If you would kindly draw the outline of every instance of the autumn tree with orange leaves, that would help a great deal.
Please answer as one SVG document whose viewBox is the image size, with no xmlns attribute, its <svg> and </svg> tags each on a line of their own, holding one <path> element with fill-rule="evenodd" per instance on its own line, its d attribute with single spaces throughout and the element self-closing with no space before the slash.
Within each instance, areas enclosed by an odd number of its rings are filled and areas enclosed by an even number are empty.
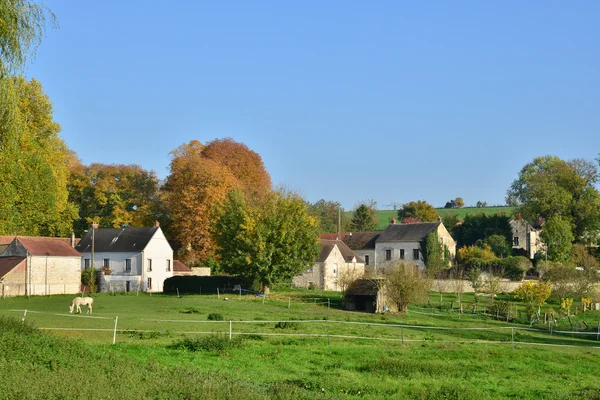
<svg viewBox="0 0 600 400">
<path fill-rule="evenodd" d="M 250 195 L 265 193 L 270 189 L 270 177 L 266 171 L 259 155 L 246 146 L 231 139 L 210 141 L 206 146 L 195 140 L 180 146 L 172 152 L 171 171 L 162 190 L 162 195 L 170 220 L 170 235 L 179 246 L 178 255 L 185 263 L 194 264 L 205 263 L 216 256 L 216 246 L 211 236 L 211 225 L 222 204 L 232 189 L 237 188 Z"/>
</svg>

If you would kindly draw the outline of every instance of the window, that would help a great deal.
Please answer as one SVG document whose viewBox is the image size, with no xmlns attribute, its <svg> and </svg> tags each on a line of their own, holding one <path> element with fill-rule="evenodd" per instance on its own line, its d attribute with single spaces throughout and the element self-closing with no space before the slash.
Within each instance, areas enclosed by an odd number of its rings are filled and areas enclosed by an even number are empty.
<svg viewBox="0 0 600 400">
<path fill-rule="evenodd" d="M 385 259 L 387 260 L 391 260 L 391 250 L 385 250 Z"/>
<path fill-rule="evenodd" d="M 403 260 L 405 259 L 405 251 L 404 249 L 400 249 L 400 259 Z"/>
<path fill-rule="evenodd" d="M 419 249 L 413 249 L 413 259 L 415 260 L 419 260 Z"/>
<path fill-rule="evenodd" d="M 171 260 L 167 259 L 166 262 L 166 271 L 171 271 Z"/>
<path fill-rule="evenodd" d="M 338 265 L 339 264 L 335 263 L 333 265 L 333 273 L 336 277 L 338 274 Z"/>
<path fill-rule="evenodd" d="M 147 278 L 147 288 L 148 290 L 152 289 L 152 278 Z"/>
<path fill-rule="evenodd" d="M 513 246 L 519 246 L 519 237 L 513 237 Z"/>
<path fill-rule="evenodd" d="M 125 262 L 125 272 L 131 272 L 131 259 L 126 259 Z"/>
<path fill-rule="evenodd" d="M 84 258 L 84 269 L 86 269 L 90 268 L 90 259 L 86 258 L 85 260 Z"/>
<path fill-rule="evenodd" d="M 365 265 L 369 265 L 369 255 L 364 255 L 365 261 Z"/>
<path fill-rule="evenodd" d="M 147 261 L 148 261 L 147 267 L 147 271 L 150 272 L 152 271 L 152 259 L 148 259 Z"/>
<path fill-rule="evenodd" d="M 106 259 L 103 259 L 103 267 L 109 268 L 110 264 L 110 260 L 108 258 L 104 258 Z"/>
</svg>

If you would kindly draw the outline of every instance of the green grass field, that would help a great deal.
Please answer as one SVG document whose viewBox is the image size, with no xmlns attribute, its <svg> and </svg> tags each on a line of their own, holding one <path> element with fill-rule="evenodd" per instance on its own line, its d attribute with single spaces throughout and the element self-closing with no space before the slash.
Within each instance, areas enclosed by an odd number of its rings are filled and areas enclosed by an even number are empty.
<svg viewBox="0 0 600 400">
<path fill-rule="evenodd" d="M 3 398 L 242 398 L 347 398 L 386 399 L 391 398 L 454 399 L 546 398 L 550 399 L 600 398 L 600 385 L 594 373 L 600 352 L 596 335 L 550 334 L 543 323 L 534 324 L 535 331 L 529 331 L 525 318 L 507 323 L 488 315 L 452 312 L 447 309 L 457 300 L 450 294 L 432 294 L 429 304 L 411 307 L 406 315 L 378 315 L 338 310 L 341 298 L 338 293 L 300 290 L 274 293 L 265 301 L 258 297 L 227 294 L 228 300 L 212 295 L 187 295 L 182 297 L 162 295 L 95 295 L 94 318 L 68 315 L 69 296 L 0 299 L 0 315 L 20 320 L 27 308 L 26 321 L 36 327 L 53 329 L 18 332 L 19 321 L 0 328 L 0 392 Z M 591 334 L 600 319 L 600 312 L 579 313 L 572 321 L 586 321 Z M 554 330 L 571 330 L 565 317 Z M 63 383 L 79 381 L 80 390 L 69 389 Z M 208 321 L 209 314 L 220 314 L 225 321 Z M 464 310 L 470 310 L 473 295 L 466 295 Z M 112 345 L 115 321 L 118 315 L 116 344 Z M 36 382 L 34 389 L 26 387 L 28 381 Z M 556 304 L 550 304 L 544 310 L 558 309 Z"/>
<path fill-rule="evenodd" d="M 484 213 L 490 215 L 500 213 L 504 213 L 507 215 L 512 216 L 515 212 L 517 208 L 508 206 L 499 206 L 497 207 L 484 207 L 480 208 L 472 207 L 465 207 L 457 209 L 453 209 L 437 208 L 436 210 L 441 217 L 443 217 L 449 213 L 456 213 L 462 221 L 467 214 L 473 214 Z M 397 210 L 378 210 L 377 213 L 378 221 L 377 230 L 383 230 L 389 223 L 392 217 L 397 218 Z M 348 218 L 352 219 L 352 213 L 348 213 Z"/>
</svg>

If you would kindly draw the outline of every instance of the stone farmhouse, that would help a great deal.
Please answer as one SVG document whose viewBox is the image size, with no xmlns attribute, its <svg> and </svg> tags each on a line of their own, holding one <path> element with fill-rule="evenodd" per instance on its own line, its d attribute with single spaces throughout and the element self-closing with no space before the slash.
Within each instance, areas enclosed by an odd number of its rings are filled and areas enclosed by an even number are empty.
<svg viewBox="0 0 600 400">
<path fill-rule="evenodd" d="M 321 247 L 320 255 L 313 266 L 301 275 L 297 276 L 292 280 L 295 287 L 308 287 L 317 289 L 337 291 L 343 291 L 348 283 L 364 275 L 365 265 L 364 261 L 355 254 L 343 241 L 337 240 L 320 239 Z"/>
<path fill-rule="evenodd" d="M 104 292 L 117 291 L 133 291 L 162 292 L 165 279 L 173 276 L 173 251 L 157 221 L 154 226 L 150 228 L 97 228 L 97 224 L 82 238 L 76 248 L 83 255 L 80 261 L 81 269 L 87 269 L 93 267 L 100 272 L 99 285 L 99 290 Z"/>
<path fill-rule="evenodd" d="M 385 268 L 386 264 L 401 260 L 415 264 L 421 269 L 425 268 L 421 247 L 421 243 L 430 233 L 437 231 L 438 237 L 442 246 L 447 247 L 452 259 L 456 256 L 456 243 L 441 221 L 436 222 L 401 224 L 391 223 L 384 231 L 376 232 L 359 232 L 345 233 L 342 240 L 360 257 L 364 258 L 366 266 L 374 269 Z"/>
<path fill-rule="evenodd" d="M 0 255 L 0 291 L 2 296 L 33 295 L 69 294 L 78 293 L 80 289 L 81 276 L 80 272 L 81 254 L 72 247 L 72 239 L 21 236 L 11 237 L 0 237 L 0 244 L 4 249 Z"/>
<path fill-rule="evenodd" d="M 517 214 L 517 218 L 511 219 L 510 224 L 513 234 L 512 249 L 519 249 L 525 252 L 528 258 L 533 259 L 536 253 L 544 251 L 545 247 L 540 237 L 541 229 L 536 229 L 525 220 L 521 218 Z"/>
</svg>

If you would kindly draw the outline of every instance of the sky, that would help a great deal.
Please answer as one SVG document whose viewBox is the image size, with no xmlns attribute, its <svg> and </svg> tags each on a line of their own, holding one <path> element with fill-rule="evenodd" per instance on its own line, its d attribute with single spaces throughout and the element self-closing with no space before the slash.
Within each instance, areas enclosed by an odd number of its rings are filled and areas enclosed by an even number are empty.
<svg viewBox="0 0 600 400">
<path fill-rule="evenodd" d="M 504 204 L 506 191 L 523 166 L 537 156 L 554 155 L 564 158 L 596 159 L 600 150 L 600 1 L 409 2 L 405 1 L 191 1 L 82 1 L 48 0 L 44 3 L 55 13 L 59 27 L 48 31 L 25 75 L 39 79 L 54 105 L 54 118 L 62 127 L 61 136 L 84 163 L 137 164 L 164 179 L 169 173 L 170 151 L 193 139 L 206 143 L 217 138 L 230 137 L 260 154 L 274 184 L 288 187 L 312 202 L 322 199 L 340 202 L 347 210 L 364 201 L 375 200 L 381 210 L 414 200 L 424 200 L 438 207 L 459 196 L 470 206 L 481 200 L 491 204 Z"/>
</svg>

